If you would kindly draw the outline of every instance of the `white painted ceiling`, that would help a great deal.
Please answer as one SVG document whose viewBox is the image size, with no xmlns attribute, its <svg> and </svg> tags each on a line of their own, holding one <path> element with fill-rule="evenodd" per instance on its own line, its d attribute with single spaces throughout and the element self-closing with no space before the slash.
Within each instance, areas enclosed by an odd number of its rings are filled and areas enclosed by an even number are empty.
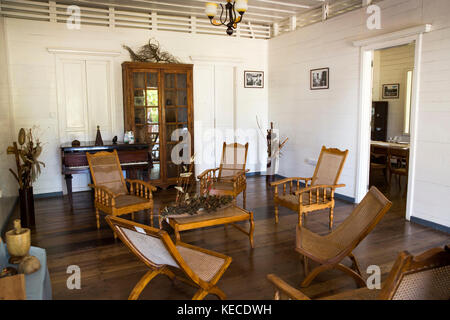
<svg viewBox="0 0 450 320">
<path fill-rule="evenodd" d="M 322 6 L 325 0 L 248 0 L 249 9 L 245 15 L 246 20 L 261 24 L 271 24 L 285 20 L 290 17 L 294 16 L 315 8 Z M 139 8 L 156 11 L 161 14 L 174 15 L 192 15 L 201 17 L 205 17 L 204 10 L 206 2 L 213 2 L 225 4 L 226 0 L 217 1 L 211 0 L 73 0 L 71 1 L 58 1 L 63 2 L 85 4 L 98 4 L 100 5 L 111 4 L 129 9 L 139 10 Z M 343 0 L 328 0 L 329 3 L 337 2 Z"/>
</svg>

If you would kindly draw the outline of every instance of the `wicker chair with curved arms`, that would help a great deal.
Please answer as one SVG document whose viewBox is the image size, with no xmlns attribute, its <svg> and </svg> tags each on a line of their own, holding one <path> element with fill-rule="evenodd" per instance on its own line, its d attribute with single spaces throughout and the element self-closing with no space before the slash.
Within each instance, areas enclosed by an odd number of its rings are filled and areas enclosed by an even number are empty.
<svg viewBox="0 0 450 320">
<path fill-rule="evenodd" d="M 296 245 L 296 251 L 304 256 L 305 278 L 301 285 L 304 287 L 308 286 L 315 277 L 322 272 L 334 268 L 341 270 L 352 277 L 359 286 L 364 286 L 365 282 L 361 276 L 361 273 L 356 259 L 352 252 L 358 245 L 373 229 L 390 208 L 392 204 L 376 187 L 372 187 L 369 191 L 358 205 L 353 211 L 340 225 L 327 235 L 321 236 L 303 227 L 297 226 Z M 314 269 L 308 274 L 308 258 L 317 262 L 321 265 Z M 352 269 L 342 264 L 341 261 L 347 256 L 351 259 L 353 264 Z"/>
<path fill-rule="evenodd" d="M 153 226 L 153 199 L 152 192 L 157 190 L 155 187 L 143 181 L 139 180 L 124 179 L 117 152 L 115 149 L 113 152 L 99 152 L 92 154 L 86 153 L 93 182 L 89 186 L 94 189 L 95 197 L 94 202 L 96 211 L 97 229 L 100 229 L 99 215 L 99 211 L 115 216 L 127 214 L 131 214 L 134 221 L 134 212 L 145 210 L 149 214 L 151 223 Z M 127 187 L 127 182 L 129 185 L 129 190 Z M 116 239 L 116 234 L 113 235 Z"/>
<path fill-rule="evenodd" d="M 313 176 L 309 178 L 301 177 L 292 177 L 279 180 L 271 183 L 274 188 L 275 222 L 278 223 L 278 205 L 286 207 L 298 213 L 298 225 L 302 226 L 303 215 L 318 210 L 329 209 L 329 227 L 331 230 L 333 225 L 334 195 L 335 189 L 346 185 L 344 184 L 337 184 L 349 150 L 342 151 L 335 148 L 327 148 L 323 145 Z M 304 181 L 304 187 L 300 186 L 300 181 Z M 282 186 L 282 194 L 278 192 Z M 287 185 L 289 185 L 289 192 L 287 192 Z"/>
<path fill-rule="evenodd" d="M 243 207 L 246 208 L 246 164 L 248 149 L 248 142 L 244 145 L 237 143 L 227 144 L 224 141 L 220 167 L 206 170 L 196 177 L 200 180 L 200 194 L 204 194 L 208 192 L 213 195 L 230 195 L 235 199 L 242 191 L 243 195 Z"/>
<path fill-rule="evenodd" d="M 106 219 L 109 225 L 131 251 L 150 269 L 140 280 L 135 286 L 129 296 L 128 300 L 136 300 L 147 285 L 154 277 L 160 274 L 164 274 L 173 280 L 176 278 L 198 288 L 192 300 L 201 300 L 208 294 L 214 294 L 220 299 L 226 299 L 225 293 L 217 287 L 217 283 L 231 263 L 232 258 L 216 252 L 197 247 L 181 242 L 174 244 L 169 236 L 165 231 L 123 219 L 107 215 Z"/>
<path fill-rule="evenodd" d="M 380 289 L 370 289 L 366 287 L 340 293 L 334 295 L 320 298 L 326 300 L 446 300 L 450 299 L 450 249 L 448 245 L 443 248 L 433 248 L 417 256 L 412 255 L 406 251 L 401 252 L 397 258 L 386 280 Z M 266 277 L 275 287 L 275 300 L 281 299 L 310 300 L 310 298 L 298 290 L 292 287 L 274 274 L 270 274 Z"/>
</svg>

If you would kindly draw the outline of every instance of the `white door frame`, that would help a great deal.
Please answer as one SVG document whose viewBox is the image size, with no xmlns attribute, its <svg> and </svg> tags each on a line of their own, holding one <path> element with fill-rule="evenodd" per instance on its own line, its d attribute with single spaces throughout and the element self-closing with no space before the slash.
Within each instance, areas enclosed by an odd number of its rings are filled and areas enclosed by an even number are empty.
<svg viewBox="0 0 450 320">
<path fill-rule="evenodd" d="M 406 219 L 409 221 L 413 211 L 413 201 L 415 186 L 415 171 L 417 134 L 418 112 L 419 108 L 420 74 L 422 54 L 422 43 L 423 33 L 431 32 L 431 25 L 423 25 L 363 40 L 353 42 L 354 46 L 360 47 L 360 95 L 358 121 L 358 143 L 356 185 L 355 201 L 359 203 L 368 191 L 370 163 L 370 131 L 372 88 L 372 63 L 373 51 L 415 42 L 415 52 L 414 71 L 412 89 L 410 131 L 410 148 L 407 199 L 406 214 Z"/>
</svg>

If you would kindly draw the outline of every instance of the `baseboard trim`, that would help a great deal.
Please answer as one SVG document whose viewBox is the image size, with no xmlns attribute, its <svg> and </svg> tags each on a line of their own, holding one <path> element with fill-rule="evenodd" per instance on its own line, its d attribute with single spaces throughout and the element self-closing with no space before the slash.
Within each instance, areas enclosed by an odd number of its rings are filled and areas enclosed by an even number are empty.
<svg viewBox="0 0 450 320">
<path fill-rule="evenodd" d="M 35 194 L 34 197 L 35 199 L 48 198 L 54 197 L 63 196 L 63 192 L 61 191 L 59 192 L 43 193 L 39 194 Z"/>
<path fill-rule="evenodd" d="M 263 172 L 257 171 L 255 172 L 250 172 L 246 173 L 246 177 L 256 176 L 260 176 L 263 175 Z"/>
<path fill-rule="evenodd" d="M 426 220 L 422 219 L 417 217 L 411 216 L 410 221 L 430 228 L 450 234 L 450 227 L 449 227 L 436 223 Z"/>
</svg>

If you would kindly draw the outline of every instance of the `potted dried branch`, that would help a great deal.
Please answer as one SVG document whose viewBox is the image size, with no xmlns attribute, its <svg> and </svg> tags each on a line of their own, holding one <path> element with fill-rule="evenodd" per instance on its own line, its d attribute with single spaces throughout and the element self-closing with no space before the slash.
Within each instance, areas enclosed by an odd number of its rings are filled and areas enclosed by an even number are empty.
<svg viewBox="0 0 450 320">
<path fill-rule="evenodd" d="M 19 185 L 20 212 L 22 224 L 25 227 L 30 227 L 35 226 L 34 203 L 33 188 L 33 184 L 41 172 L 41 166 L 45 167 L 44 163 L 36 159 L 41 155 L 42 149 L 39 139 L 35 139 L 33 135 L 32 129 L 26 130 L 22 128 L 19 132 L 18 139 L 18 143 L 13 141 L 13 145 L 7 148 L 7 154 L 11 154 L 15 155 L 17 169 L 17 173 L 13 169 L 9 169 L 17 181 Z"/>
<path fill-rule="evenodd" d="M 281 143 L 280 137 L 278 135 L 278 131 L 274 129 L 273 122 L 270 122 L 270 129 L 267 129 L 267 133 L 265 136 L 259 122 L 258 117 L 256 117 L 256 121 L 262 137 L 266 139 L 267 147 L 267 155 L 266 178 L 266 182 L 271 182 L 278 169 L 279 158 L 281 155 L 281 149 L 284 147 L 288 140 L 286 137 Z"/>
</svg>

